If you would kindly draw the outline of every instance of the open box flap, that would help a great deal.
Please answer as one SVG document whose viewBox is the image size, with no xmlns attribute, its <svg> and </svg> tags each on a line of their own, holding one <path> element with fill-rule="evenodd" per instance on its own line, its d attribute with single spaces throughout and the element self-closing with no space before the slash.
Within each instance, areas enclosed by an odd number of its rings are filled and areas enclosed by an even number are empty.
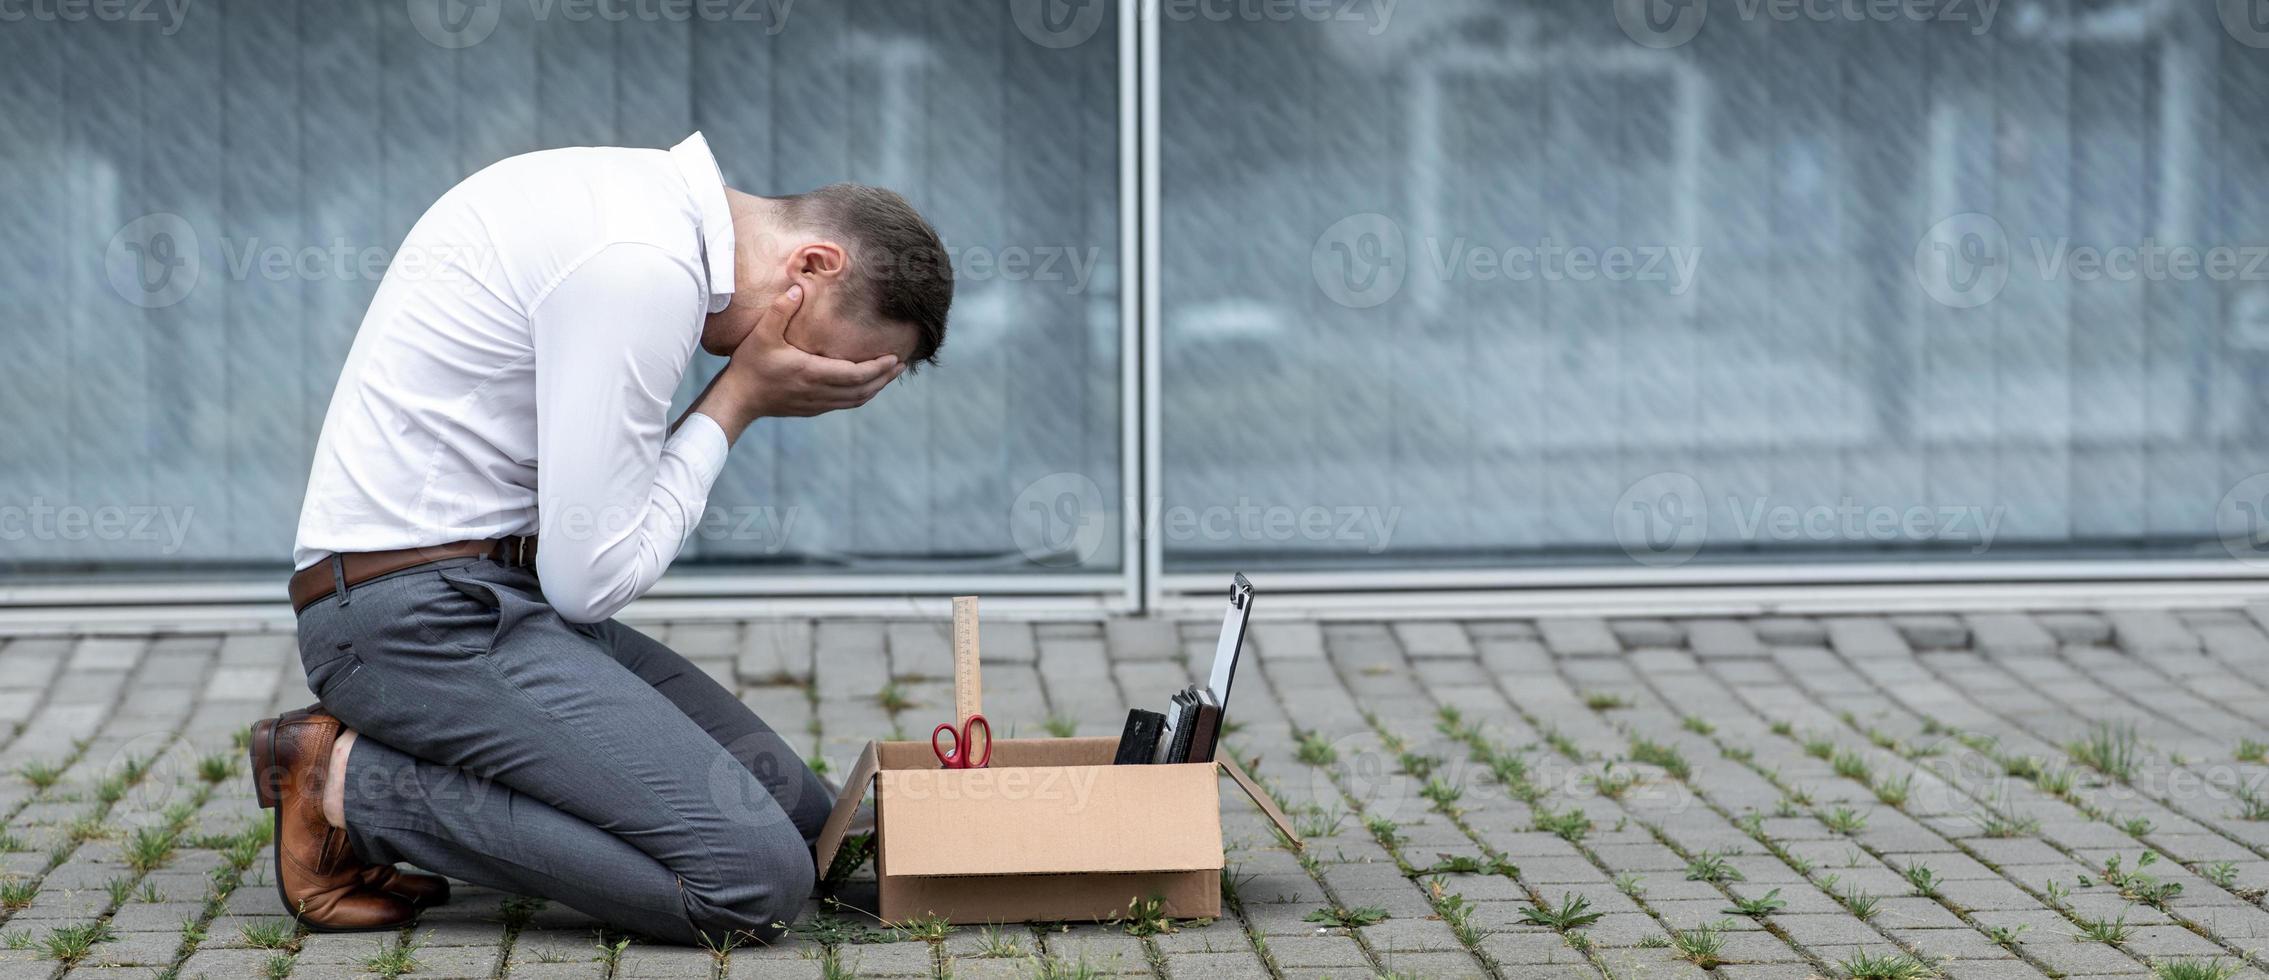
<svg viewBox="0 0 2269 980">
<path fill-rule="evenodd" d="M 1207 766 L 1101 766 L 997 767 L 967 770 L 885 768 L 878 777 L 878 798 L 889 811 L 890 829 L 881 839 L 880 865 L 893 877 L 1118 873 L 1219 870 L 1224 864 L 1215 773 Z"/>
<path fill-rule="evenodd" d="M 1297 847 L 1304 848 L 1304 843 L 1288 817 L 1266 792 L 1251 779 L 1225 750 L 1217 757 L 1216 762 L 1263 812 L 1279 831 Z"/>
<path fill-rule="evenodd" d="M 824 824 L 817 840 L 816 866 L 823 875 L 829 869 L 861 802 L 867 795 L 879 768 L 878 746 L 871 740 L 864 749 L 845 782 L 834 807 Z"/>
</svg>

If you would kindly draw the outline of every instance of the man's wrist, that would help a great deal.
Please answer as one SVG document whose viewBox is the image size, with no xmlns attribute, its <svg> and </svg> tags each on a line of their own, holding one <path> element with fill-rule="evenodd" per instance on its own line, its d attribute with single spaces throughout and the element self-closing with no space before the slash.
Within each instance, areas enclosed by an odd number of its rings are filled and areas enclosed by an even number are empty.
<svg viewBox="0 0 2269 980">
<path fill-rule="evenodd" d="M 692 407 L 693 412 L 707 416 L 723 430 L 729 442 L 737 440 L 742 430 L 762 415 L 760 407 L 745 383 L 731 373 L 719 374 L 707 392 Z"/>
</svg>

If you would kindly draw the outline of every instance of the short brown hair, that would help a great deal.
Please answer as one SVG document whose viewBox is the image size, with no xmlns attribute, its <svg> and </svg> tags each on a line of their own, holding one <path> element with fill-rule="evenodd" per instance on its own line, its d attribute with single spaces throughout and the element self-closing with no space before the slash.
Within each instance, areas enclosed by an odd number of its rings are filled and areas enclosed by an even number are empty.
<svg viewBox="0 0 2269 980">
<path fill-rule="evenodd" d="M 917 340 L 907 368 L 934 362 L 944 339 L 954 289 L 954 277 L 949 258 L 935 229 L 900 195 L 887 189 L 851 183 L 839 183 L 780 199 L 790 220 L 840 238 L 850 253 L 850 268 L 845 283 L 851 303 L 869 308 L 879 319 L 912 325 Z"/>
</svg>

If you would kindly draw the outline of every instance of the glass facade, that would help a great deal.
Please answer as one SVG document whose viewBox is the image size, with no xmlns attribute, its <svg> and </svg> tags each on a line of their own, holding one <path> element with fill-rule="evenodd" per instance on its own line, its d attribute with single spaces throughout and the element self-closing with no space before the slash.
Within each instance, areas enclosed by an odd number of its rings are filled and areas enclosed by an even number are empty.
<svg viewBox="0 0 2269 980">
<path fill-rule="evenodd" d="M 1430 1 L 1286 7 L 1280 16 L 1219 19 L 1168 2 L 1162 20 L 1164 548 L 1170 570 L 1283 564 L 1375 568 L 1817 560 L 2194 554 L 2228 560 L 2219 541 L 2262 504 L 2264 364 L 2269 362 L 2268 32 L 2231 13 L 2249 5 L 2089 0 L 1993 5 Z"/>
<path fill-rule="evenodd" d="M 0 455 L 0 577 L 277 569 L 287 558 L 308 461 L 338 367 L 393 246 L 440 192 L 489 161 L 548 146 L 669 144 L 702 129 L 734 186 L 767 194 L 849 179 L 899 188 L 941 227 L 962 279 L 945 362 L 855 413 L 758 425 L 733 456 L 685 567 L 852 574 L 1117 573 L 1142 559 L 1120 543 L 1141 476 L 1124 470 L 1127 399 L 1156 402 L 1159 497 L 1135 505 L 1172 573 L 1262 567 L 1373 571 L 1561 565 L 1621 569 L 1716 562 L 2187 556 L 2248 559 L 2269 534 L 2262 374 L 2269 363 L 2269 29 L 2232 4 L 2059 0 L 2014 4 L 1676 4 L 1645 0 L 1144 0 L 1142 42 L 1157 45 L 1156 133 L 1122 125 L 1121 17 L 1105 3 L 1064 0 L 763 0 L 723 3 L 216 1 L 70 19 L 27 15 L 0 25 Z M 1122 346 L 1147 320 L 1125 315 L 1121 145 L 1139 137 L 1157 147 L 1156 383 L 1126 390 Z"/>
<path fill-rule="evenodd" d="M 0 499 L 27 531 L 0 542 L 0 569 L 18 572 L 234 566 L 269 569 L 287 560 L 313 442 L 354 330 L 393 248 L 428 204 L 463 176 L 507 155 L 570 144 L 669 146 L 698 128 L 708 136 L 729 184 L 758 193 L 787 193 L 845 179 L 898 188 L 940 228 L 961 273 L 945 359 L 855 413 L 758 424 L 737 448 L 687 556 L 690 562 L 814 570 L 1114 570 L 1123 561 L 1116 531 L 1066 554 L 1012 528 L 1010 501 L 1051 474 L 1077 473 L 1118 497 L 1120 438 L 1119 74 L 1115 19 L 1101 19 L 1089 44 L 1057 48 L 1029 41 L 1005 6 L 904 0 L 701 3 L 226 2 L 194 4 L 178 21 L 19 20 L 0 25 L 0 229 L 0 338 Z M 708 358 L 683 393 L 689 400 L 720 361 Z"/>
</svg>

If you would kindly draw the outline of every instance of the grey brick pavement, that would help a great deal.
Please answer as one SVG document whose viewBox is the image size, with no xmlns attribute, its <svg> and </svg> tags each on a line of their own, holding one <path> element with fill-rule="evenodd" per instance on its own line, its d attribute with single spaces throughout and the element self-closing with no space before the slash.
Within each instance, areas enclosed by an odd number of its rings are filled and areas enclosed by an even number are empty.
<svg viewBox="0 0 2269 980">
<path fill-rule="evenodd" d="M 470 887 L 399 935 L 300 935 L 282 916 L 235 738 L 252 719 L 307 700 L 288 634 L 0 638 L 0 980 L 70 976 L 663 978 L 893 976 L 1438 977 L 1807 977 L 1933 975 L 1963 979 L 2152 975 L 2180 964 L 2218 964 L 2222 976 L 2261 978 L 2269 936 L 2269 695 L 2269 609 L 1862 617 L 1259 623 L 1238 693 L 1232 747 L 1295 814 L 1311 846 L 1296 854 L 1234 793 L 1223 797 L 1231 866 L 1226 919 L 1140 936 L 1118 923 L 961 929 L 934 943 L 903 935 L 848 905 L 812 906 L 794 936 L 778 945 L 718 951 L 640 945 L 563 908 Z M 663 626 L 665 638 L 839 772 L 867 738 L 925 730 L 951 698 L 943 623 L 825 620 Z M 1111 734 L 1128 704 L 1156 702 L 1209 647 L 1211 622 L 986 623 L 988 715 L 1017 735 Z"/>
</svg>

